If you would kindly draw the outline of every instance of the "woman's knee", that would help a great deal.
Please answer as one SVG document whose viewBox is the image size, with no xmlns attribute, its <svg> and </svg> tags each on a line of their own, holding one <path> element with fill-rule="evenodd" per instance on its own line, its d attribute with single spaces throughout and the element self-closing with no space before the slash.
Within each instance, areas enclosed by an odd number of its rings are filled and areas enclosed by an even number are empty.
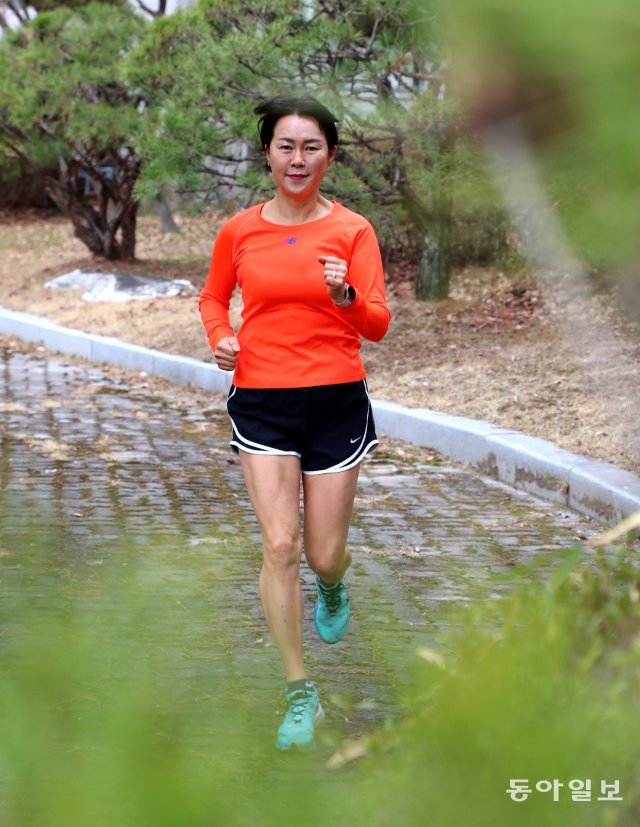
<svg viewBox="0 0 640 827">
<path fill-rule="evenodd" d="M 263 539 L 263 551 L 264 565 L 269 568 L 275 569 L 283 572 L 289 570 L 299 568 L 301 552 L 300 538 L 290 536 L 286 534 L 282 534 Z"/>
<path fill-rule="evenodd" d="M 342 548 L 332 555 L 327 553 L 317 556 L 307 553 L 307 562 L 312 571 L 317 575 L 325 582 L 330 583 L 335 582 L 341 578 L 351 562 L 351 554 L 347 549 Z"/>
</svg>

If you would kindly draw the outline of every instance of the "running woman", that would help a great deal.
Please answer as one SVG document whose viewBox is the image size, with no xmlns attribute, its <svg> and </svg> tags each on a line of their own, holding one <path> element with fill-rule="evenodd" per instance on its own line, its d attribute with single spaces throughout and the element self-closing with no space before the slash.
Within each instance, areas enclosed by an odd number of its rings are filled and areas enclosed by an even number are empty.
<svg viewBox="0 0 640 827">
<path fill-rule="evenodd" d="M 315 685 L 307 675 L 303 659 L 303 600 L 300 581 L 301 550 L 316 578 L 315 628 L 323 641 L 332 645 L 342 639 L 349 625 L 350 605 L 344 578 L 352 559 L 346 544 L 361 459 L 378 444 L 360 351 L 360 337 L 379 342 L 387 331 L 390 315 L 385 299 L 382 261 L 374 232 L 367 219 L 320 194 L 322 180 L 335 157 L 338 141 L 336 117 L 313 97 L 278 96 L 257 106 L 259 136 L 275 183 L 275 196 L 234 216 L 223 225 L 215 241 L 210 268 L 199 303 L 202 320 L 219 368 L 235 372 L 227 404 L 232 427 L 231 445 L 239 457 L 249 495 L 262 535 L 263 561 L 259 582 L 262 607 L 285 669 L 287 709 L 275 742 L 280 750 L 315 746 L 314 725 L 324 717 Z M 242 323 L 236 335 L 229 321 L 230 298 L 237 284 L 241 287 L 243 303 Z M 300 484 L 303 489 L 303 532 L 300 525 Z"/>
</svg>

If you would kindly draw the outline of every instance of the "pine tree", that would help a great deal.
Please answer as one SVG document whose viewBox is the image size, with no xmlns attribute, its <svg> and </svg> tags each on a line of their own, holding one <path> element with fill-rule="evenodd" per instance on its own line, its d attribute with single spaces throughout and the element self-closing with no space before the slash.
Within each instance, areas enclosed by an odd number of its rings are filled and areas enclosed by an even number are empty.
<svg viewBox="0 0 640 827">
<path fill-rule="evenodd" d="M 421 297 L 447 295 L 450 261 L 451 198 L 447 194 L 456 148 L 455 122 L 444 92 L 443 59 L 427 23 L 418 30 L 407 0 L 297 0 L 270 0 L 203 0 L 195 7 L 154 22 L 127 61 L 127 77 L 147 100 L 140 149 L 145 162 L 139 188 L 152 194 L 161 183 L 218 203 L 244 206 L 269 193 L 272 185 L 265 171 L 252 111 L 260 98 L 294 90 L 314 94 L 339 116 L 341 137 L 338 155 L 326 182 L 326 193 L 367 215 L 373 221 L 385 248 L 410 244 L 418 250 L 423 278 L 418 292 Z M 423 16 L 428 14 L 429 3 L 423 4 Z"/>
<path fill-rule="evenodd" d="M 73 9 L 65 7 L 42 13 L 16 31 L 7 33 L 0 43 L 0 153 L 32 169 L 40 176 L 50 197 L 64 215 L 72 221 L 76 236 L 95 254 L 109 259 L 130 258 L 135 255 L 135 233 L 138 204 L 133 190 L 140 171 L 140 163 L 135 146 L 139 101 L 123 78 L 121 68 L 123 54 L 142 33 L 146 23 L 125 4 L 90 3 Z"/>
</svg>

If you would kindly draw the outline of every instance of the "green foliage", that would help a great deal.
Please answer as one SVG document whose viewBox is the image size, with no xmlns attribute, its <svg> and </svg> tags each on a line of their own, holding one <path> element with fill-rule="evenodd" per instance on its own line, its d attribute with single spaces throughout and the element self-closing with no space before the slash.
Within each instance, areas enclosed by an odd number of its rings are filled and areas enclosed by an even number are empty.
<svg viewBox="0 0 640 827">
<path fill-rule="evenodd" d="M 640 759 L 638 701 L 640 679 L 640 575 L 631 548 L 612 559 L 603 555 L 592 561 L 582 559 L 584 550 L 578 549 L 558 566 L 546 583 L 520 585 L 508 599 L 475 607 L 457 618 L 439 653 L 426 650 L 407 703 L 409 718 L 372 739 L 372 788 L 384 786 L 387 805 L 376 797 L 370 823 L 420 824 L 425 811 L 436 825 L 514 825 L 632 825 L 639 802 L 634 768 Z M 573 779 L 593 780 L 592 803 L 575 803 L 566 784 Z M 526 803 L 515 803 L 506 793 L 511 778 L 528 779 L 533 790 Z M 625 803 L 598 803 L 601 781 L 617 780 Z M 536 781 L 557 779 L 564 784 L 558 801 L 535 789 Z"/>
<path fill-rule="evenodd" d="M 260 98 L 298 89 L 318 96 L 340 119 L 341 142 L 337 162 L 327 179 L 325 191 L 372 218 L 384 242 L 393 239 L 400 222 L 415 226 L 415 243 L 420 244 L 419 229 L 434 211 L 432 193 L 436 185 L 446 187 L 467 174 L 471 166 L 460 167 L 450 107 L 439 99 L 443 80 L 439 67 L 441 58 L 431 33 L 425 38 L 414 26 L 410 8 L 404 0 L 343 0 L 334 4 L 277 1 L 266 5 L 258 0 L 202 0 L 197 6 L 151 25 L 127 64 L 127 77 L 149 103 L 140 150 L 146 161 L 138 191 L 154 191 L 159 182 L 206 194 L 218 202 L 253 200 L 265 196 L 273 187 L 266 173 L 252 110 Z"/>
<path fill-rule="evenodd" d="M 140 36 L 145 24 L 128 6 L 91 3 L 72 9 L 65 7 L 40 14 L 27 25 L 3 39 L 0 45 L 0 154 L 30 167 L 40 176 L 49 195 L 63 213 L 73 221 L 76 234 L 93 253 L 112 259 L 133 256 L 135 251 L 135 221 L 137 206 L 133 196 L 133 187 L 140 168 L 135 149 L 139 119 L 138 102 L 123 80 L 121 69 L 123 55 Z M 50 172 L 57 167 L 57 175 Z"/>
<path fill-rule="evenodd" d="M 468 105 L 484 124 L 488 119 L 498 125 L 502 117 L 516 117 L 538 161 L 541 178 L 574 247 L 592 265 L 613 269 L 637 261 L 640 226 L 640 158 L 637 149 L 640 139 L 640 113 L 637 102 L 640 73 L 640 7 L 635 0 L 591 0 L 587 3 L 574 0 L 558 3 L 553 0 L 520 0 L 516 3 L 499 0 L 461 0 L 448 22 L 448 37 L 452 45 L 454 74 Z"/>
<path fill-rule="evenodd" d="M 257 824 L 278 827 L 300 823 L 306 808 L 311 809 L 304 821 L 312 827 L 320 827 L 340 812 L 341 796 L 331 797 L 328 782 L 317 776 L 318 764 L 312 784 L 309 764 L 289 762 L 279 767 L 274 761 L 274 717 L 262 691 L 252 691 L 214 655 L 225 632 L 210 605 L 215 578 L 204 556 L 179 571 L 174 565 L 176 549 L 160 537 L 153 537 L 153 563 L 123 543 L 109 554 L 108 572 L 52 560 L 49 548 L 60 548 L 53 536 L 48 547 L 40 542 L 23 544 L 18 565 L 3 563 L 3 590 L 0 687 L 0 815 L 3 827 L 112 827 L 159 827 Z"/>
<path fill-rule="evenodd" d="M 28 5 L 34 8 L 39 13 L 56 10 L 61 8 L 72 9 L 80 9 L 84 8 L 88 5 L 87 0 L 30 0 Z M 127 0 L 100 0 L 101 4 L 125 8 L 127 5 Z"/>
<path fill-rule="evenodd" d="M 0 45 L 0 149 L 7 155 L 22 158 L 37 166 L 55 166 L 58 159 L 82 158 L 134 142 L 137 119 L 135 103 L 121 79 L 119 70 L 122 54 L 142 32 L 143 23 L 127 7 L 116 9 L 106 4 L 92 3 L 73 10 L 65 7 L 39 15 L 27 26 L 5 37 Z"/>
<path fill-rule="evenodd" d="M 237 663 L 262 668 L 268 653 L 228 651 L 227 618 L 215 593 L 230 549 L 183 552 L 183 541 L 150 534 L 147 551 L 122 541 L 101 558 L 64 553 L 62 537 L 35 525 L 33 542 L 23 536 L 18 547 L 3 548 L 0 654 L 0 817 L 5 827 L 67 827 L 209 825 L 283 827 L 343 824 L 352 827 L 424 827 L 426 814 L 437 827 L 543 825 L 624 827 L 637 823 L 638 793 L 635 778 L 640 749 L 638 702 L 640 683 L 640 578 L 636 548 L 594 557 L 582 548 L 514 572 L 510 596 L 484 602 L 450 617 L 432 649 L 406 653 L 416 664 L 414 685 L 407 691 L 402 717 L 377 729 L 368 739 L 368 758 L 330 772 L 324 747 L 309 755 L 278 755 L 272 746 L 276 722 L 268 695 Z M 565 784 L 556 803 L 550 793 L 534 792 L 526 803 L 512 802 L 506 792 L 511 778 L 558 779 Z M 566 782 L 586 778 L 593 780 L 592 802 L 572 802 Z M 623 802 L 597 802 L 601 781 L 619 780 Z"/>
<path fill-rule="evenodd" d="M 0 181 L 4 183 L 12 182 L 19 178 L 23 170 L 22 169 L 19 163 L 12 159 L 4 157 L 0 154 Z"/>
</svg>

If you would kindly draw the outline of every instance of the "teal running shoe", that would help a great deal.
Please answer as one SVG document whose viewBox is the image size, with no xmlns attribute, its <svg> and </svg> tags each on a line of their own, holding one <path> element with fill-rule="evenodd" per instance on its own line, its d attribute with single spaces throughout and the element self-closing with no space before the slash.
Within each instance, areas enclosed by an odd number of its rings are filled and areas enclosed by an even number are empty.
<svg viewBox="0 0 640 827">
<path fill-rule="evenodd" d="M 310 681 L 305 689 L 297 689 L 287 693 L 288 708 L 283 721 L 279 728 L 276 743 L 276 747 L 281 750 L 287 750 L 294 746 L 303 749 L 312 749 L 316 746 L 314 729 L 316 724 L 321 722 L 325 716 L 315 687 Z"/>
<path fill-rule="evenodd" d="M 314 610 L 314 624 L 321 639 L 325 642 L 331 644 L 335 643 L 342 639 L 348 628 L 350 617 L 350 605 L 344 578 L 330 586 L 325 585 L 316 575 L 316 581 L 318 596 Z"/>
</svg>

